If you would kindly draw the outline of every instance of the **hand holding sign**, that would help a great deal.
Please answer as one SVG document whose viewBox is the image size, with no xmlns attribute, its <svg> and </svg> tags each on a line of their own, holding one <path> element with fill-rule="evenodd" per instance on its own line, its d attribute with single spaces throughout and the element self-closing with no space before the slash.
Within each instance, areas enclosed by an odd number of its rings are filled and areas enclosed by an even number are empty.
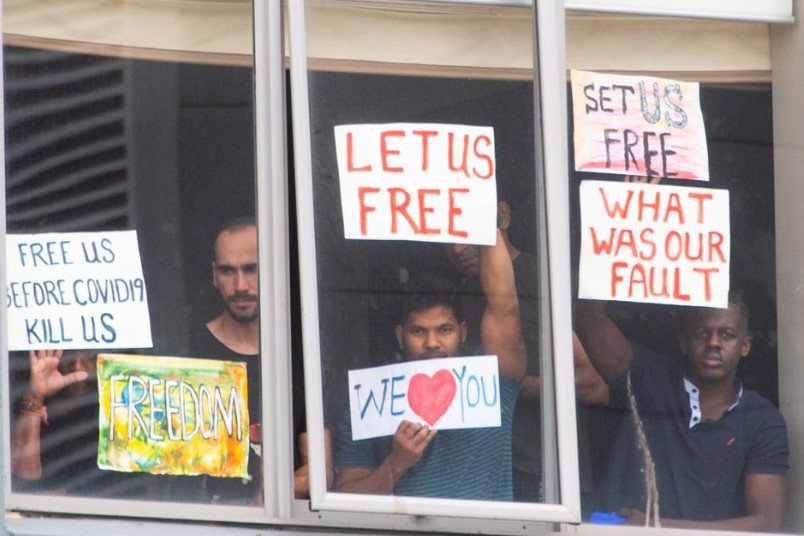
<svg viewBox="0 0 804 536">
<path fill-rule="evenodd" d="M 489 427 L 497 427 L 501 425 L 499 373 L 496 355 L 465 357 L 422 359 L 392 365 L 349 371 L 350 407 L 352 439 L 357 440 L 394 434 L 399 435 L 402 421 L 427 423 L 428 428 L 449 429 Z M 411 439 L 412 430 L 398 437 L 402 440 Z M 403 446 L 412 447 L 409 442 L 403 440 Z"/>
<path fill-rule="evenodd" d="M 416 464 L 424 451 L 436 434 L 436 430 L 430 429 L 428 426 L 406 420 L 401 422 L 393 437 L 393 447 L 388 459 L 394 476 L 400 475 Z"/>
</svg>

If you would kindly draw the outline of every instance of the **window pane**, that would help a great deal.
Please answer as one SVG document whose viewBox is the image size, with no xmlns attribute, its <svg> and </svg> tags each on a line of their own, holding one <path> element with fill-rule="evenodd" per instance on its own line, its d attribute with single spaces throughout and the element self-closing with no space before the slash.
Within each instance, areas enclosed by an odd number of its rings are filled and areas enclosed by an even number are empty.
<svg viewBox="0 0 804 536">
<path fill-rule="evenodd" d="M 10 358 L 13 437 L 11 451 L 14 492 L 104 498 L 131 498 L 247 505 L 261 504 L 259 315 L 254 190 L 252 68 L 133 60 L 29 48 L 5 47 L 7 207 L 9 242 L 20 244 L 9 258 L 10 324 L 22 317 L 32 329 L 10 336 Z M 43 299 L 34 281 L 41 272 L 64 287 L 41 319 L 31 307 Z M 119 310 L 132 300 L 147 311 L 143 322 L 120 321 Z M 60 360 L 41 354 L 29 360 L 27 349 L 66 348 Z M 132 354 L 140 357 L 136 365 L 106 358 L 102 369 L 99 354 Z M 122 247 L 109 231 L 134 231 L 137 241 Z M 57 235 L 61 246 L 55 255 L 43 233 L 81 233 Z M 136 343 L 123 347 L 116 342 L 133 333 Z M 141 269 L 141 275 L 126 280 L 122 271 Z M 94 316 L 98 302 L 108 309 L 108 316 Z M 114 414 L 112 421 L 99 421 L 99 412 Z M 28 270 L 11 272 L 13 263 L 22 263 Z M 150 326 L 152 346 L 141 335 Z M 30 379 L 50 378 L 43 387 Z M 231 449 L 215 455 L 215 445 Z"/>
<path fill-rule="evenodd" d="M 669 527 L 675 518 L 691 521 L 688 527 L 713 528 L 707 521 L 721 521 L 720 528 L 780 529 L 784 478 L 788 465 L 788 443 L 778 397 L 772 107 L 767 66 L 737 49 L 722 57 L 713 43 L 727 36 L 745 36 L 751 44 L 734 45 L 756 50 L 768 45 L 765 28 L 752 24 L 706 22 L 711 32 L 684 32 L 702 22 L 629 17 L 568 16 L 568 28 L 597 26 L 596 43 L 608 43 L 596 58 L 580 52 L 593 41 L 576 32 L 574 54 L 568 51 L 573 72 L 571 82 L 570 143 L 574 145 L 571 178 L 574 283 L 577 287 L 576 329 L 585 352 L 576 351 L 582 500 L 585 519 L 630 508 L 632 524 L 651 510 Z M 627 58 L 613 52 L 634 44 L 625 30 L 638 20 L 643 28 L 656 28 L 650 58 L 637 54 Z M 610 387 L 584 399 L 583 373 L 597 370 L 608 382 Z M 611 207 L 632 195 L 631 216 Z M 598 155 L 585 152 L 585 143 L 598 143 Z M 705 206 L 689 205 L 687 200 L 706 199 Z M 605 204 L 610 211 L 595 212 Z"/>
<path fill-rule="evenodd" d="M 537 178 L 535 159 L 531 13 L 530 9 L 450 6 L 445 3 L 416 3 L 357 8 L 336 2 L 310 2 L 306 18 L 314 215 L 299 214 L 314 221 L 318 318 L 318 346 L 305 358 L 321 360 L 324 424 L 333 437 L 334 484 L 330 491 L 433 498 L 544 502 L 540 371 L 544 305 L 540 299 Z M 503 43 L 511 52 L 476 45 L 470 50 L 459 45 L 468 27 L 483 27 L 476 40 Z M 495 415 L 487 420 L 474 409 L 480 405 Z M 374 41 L 362 31 L 341 31 L 350 26 L 384 38 Z M 443 388 L 443 400 L 432 393 Z"/>
</svg>

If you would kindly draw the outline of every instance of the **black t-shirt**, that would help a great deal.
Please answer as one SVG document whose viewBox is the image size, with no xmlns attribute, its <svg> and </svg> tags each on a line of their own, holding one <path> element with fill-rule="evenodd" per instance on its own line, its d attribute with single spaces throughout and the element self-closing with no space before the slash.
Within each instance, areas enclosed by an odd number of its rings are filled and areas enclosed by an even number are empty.
<svg viewBox="0 0 804 536">
<path fill-rule="evenodd" d="M 235 352 L 216 339 L 205 325 L 196 331 L 193 341 L 192 357 L 206 358 L 245 363 L 247 368 L 249 418 L 251 427 L 261 422 L 261 398 L 260 355 L 246 355 Z M 262 434 L 257 432 L 261 443 L 252 446 L 249 457 L 248 473 L 252 477 L 250 481 L 236 478 L 206 477 L 205 487 L 200 487 L 196 477 L 183 477 L 192 482 L 190 486 L 183 484 L 176 488 L 184 491 L 197 494 L 199 489 L 206 489 L 206 497 L 202 494 L 200 498 L 223 502 L 249 500 L 257 496 L 262 484 L 261 457 L 257 452 L 262 450 Z M 293 405 L 293 417 L 295 436 L 306 431 L 303 380 L 300 368 L 293 367 L 292 389 Z M 297 453 L 296 467 L 299 462 Z"/>
<path fill-rule="evenodd" d="M 252 440 L 249 454 L 248 471 L 251 479 L 216 477 L 205 476 L 203 486 L 198 477 L 181 477 L 181 483 L 174 487 L 182 495 L 190 494 L 184 499 L 194 499 L 193 494 L 198 493 L 197 499 L 226 502 L 233 501 L 249 501 L 257 496 L 262 484 L 261 459 L 261 432 L 256 428 L 261 422 L 260 356 L 240 354 L 232 350 L 215 338 L 206 326 L 202 326 L 196 332 L 191 351 L 193 357 L 243 363 L 247 366 L 248 402 L 250 436 Z M 255 437 L 259 438 L 259 442 L 255 445 Z"/>
</svg>

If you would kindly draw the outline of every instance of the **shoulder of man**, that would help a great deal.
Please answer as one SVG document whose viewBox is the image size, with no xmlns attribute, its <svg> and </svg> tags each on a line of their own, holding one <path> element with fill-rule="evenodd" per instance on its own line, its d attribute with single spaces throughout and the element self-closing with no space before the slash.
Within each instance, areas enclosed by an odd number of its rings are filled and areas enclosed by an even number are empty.
<svg viewBox="0 0 804 536">
<path fill-rule="evenodd" d="M 749 417 L 754 419 L 764 425 L 776 425 L 780 424 L 786 427 L 786 422 L 782 413 L 774 404 L 754 390 L 749 389 L 745 389 L 742 397 L 742 401 L 745 405 L 745 409 Z"/>
<path fill-rule="evenodd" d="M 789 458 L 790 450 L 785 419 L 779 410 L 769 401 L 754 391 L 745 389 L 742 400 L 748 450 L 745 469 L 745 473 L 785 474 L 789 468 Z"/>
</svg>

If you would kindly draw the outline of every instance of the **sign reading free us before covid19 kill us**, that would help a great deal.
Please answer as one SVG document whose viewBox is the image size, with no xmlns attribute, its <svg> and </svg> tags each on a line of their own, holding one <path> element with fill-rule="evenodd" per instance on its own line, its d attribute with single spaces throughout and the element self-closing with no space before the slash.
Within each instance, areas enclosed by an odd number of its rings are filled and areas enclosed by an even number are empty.
<svg viewBox="0 0 804 536">
<path fill-rule="evenodd" d="M 152 341 L 146 289 L 140 258 L 136 231 L 111 232 L 22 234 L 8 235 L 6 244 L 8 329 L 9 350 L 123 348 L 151 348 Z"/>
</svg>

